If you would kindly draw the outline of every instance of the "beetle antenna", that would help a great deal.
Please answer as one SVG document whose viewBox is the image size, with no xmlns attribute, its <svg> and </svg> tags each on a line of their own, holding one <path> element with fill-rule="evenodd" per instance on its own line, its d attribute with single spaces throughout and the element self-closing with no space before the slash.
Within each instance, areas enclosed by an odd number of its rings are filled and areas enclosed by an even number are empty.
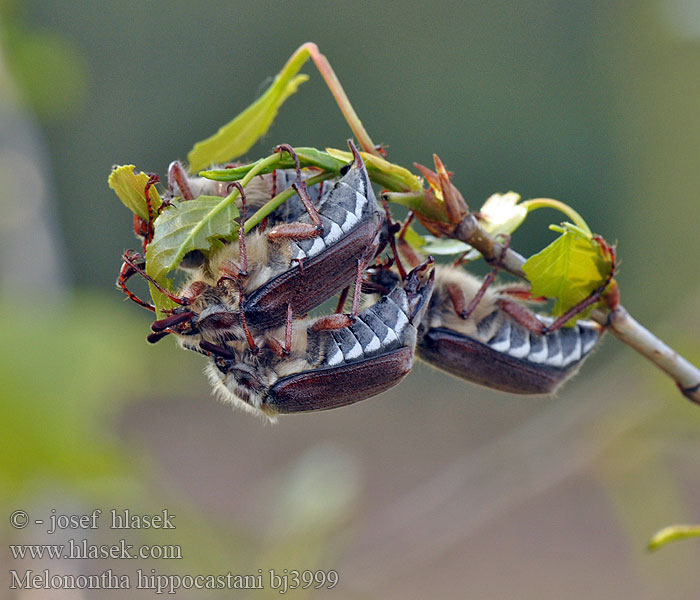
<svg viewBox="0 0 700 600">
<path fill-rule="evenodd" d="M 240 182 L 236 181 L 229 185 L 229 189 L 236 187 L 238 189 L 241 197 L 241 213 L 239 229 L 239 235 L 238 239 L 239 243 L 239 255 L 240 265 L 239 276 L 244 277 L 248 275 L 248 269 L 247 250 L 245 238 L 245 223 L 247 215 L 246 197 L 245 192 Z"/>
</svg>

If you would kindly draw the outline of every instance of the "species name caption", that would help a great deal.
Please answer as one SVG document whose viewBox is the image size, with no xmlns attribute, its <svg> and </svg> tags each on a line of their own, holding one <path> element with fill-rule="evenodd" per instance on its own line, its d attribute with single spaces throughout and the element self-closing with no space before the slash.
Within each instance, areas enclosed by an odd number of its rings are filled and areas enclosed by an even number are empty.
<svg viewBox="0 0 700 600">
<path fill-rule="evenodd" d="M 9 569 L 9 589 L 138 589 L 151 590 L 157 594 L 175 594 L 180 590 L 271 589 L 283 594 L 294 589 L 333 589 L 339 584 L 339 574 L 336 570 L 286 569 L 259 569 L 251 573 L 236 573 L 229 571 L 224 573 L 178 574 L 159 573 L 154 569 L 138 569 L 130 573 L 120 573 L 110 568 L 93 573 L 77 573 L 72 569 L 67 573 L 60 573 L 50 568 L 44 568 L 46 560 L 89 560 L 93 559 L 130 560 L 181 560 L 183 556 L 181 544 L 132 545 L 123 538 L 112 544 L 96 544 L 85 538 L 71 538 L 60 544 L 34 543 L 9 544 L 10 558 L 14 561 L 42 561 L 42 569 Z M 155 514 L 139 514 L 127 509 L 103 511 L 99 509 L 83 514 L 63 514 L 52 508 L 47 518 L 36 518 L 24 510 L 15 510 L 9 516 L 10 526 L 16 530 L 37 530 L 43 535 L 69 536 L 74 532 L 108 528 L 115 531 L 154 530 L 176 530 L 175 516 L 167 508 Z"/>
</svg>

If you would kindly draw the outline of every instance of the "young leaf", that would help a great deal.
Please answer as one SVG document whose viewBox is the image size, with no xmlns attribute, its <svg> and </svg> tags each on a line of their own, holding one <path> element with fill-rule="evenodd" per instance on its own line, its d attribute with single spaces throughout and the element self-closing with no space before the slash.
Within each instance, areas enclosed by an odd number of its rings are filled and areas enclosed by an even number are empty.
<svg viewBox="0 0 700 600">
<path fill-rule="evenodd" d="M 109 187 L 114 190 L 124 205 L 137 215 L 144 219 L 148 219 L 148 211 L 145 198 L 145 187 L 149 179 L 148 175 L 142 172 L 134 173 L 134 165 L 122 165 L 114 168 L 110 174 L 108 181 Z M 153 210 L 156 212 L 161 205 L 162 201 L 155 187 L 150 187 L 149 192 Z"/>
<path fill-rule="evenodd" d="M 272 84 L 262 96 L 216 133 L 207 139 L 196 143 L 188 155 L 189 168 L 192 173 L 216 163 L 224 163 L 240 156 L 249 150 L 256 141 L 267 132 L 277 114 L 278 110 L 288 97 L 297 91 L 298 87 L 308 79 L 307 75 L 296 75 L 307 59 L 309 55 L 295 54 L 287 63 L 276 77 Z"/>
<path fill-rule="evenodd" d="M 521 196 L 514 192 L 509 192 L 505 194 L 495 194 L 488 198 L 478 213 L 482 216 L 481 224 L 484 230 L 493 235 L 502 234 L 510 234 L 517 229 L 526 217 L 528 212 L 527 208 L 520 204 Z"/>
<path fill-rule="evenodd" d="M 603 253 L 601 245 L 580 229 L 566 222 L 562 228 L 550 227 L 555 230 L 561 231 L 562 235 L 544 249 L 531 257 L 524 263 L 523 270 L 532 286 L 532 294 L 536 296 L 540 295 L 557 299 L 553 308 L 553 316 L 559 316 L 586 298 L 604 283 L 609 276 L 612 265 L 610 261 Z M 582 313 L 575 318 L 582 318 L 587 313 Z"/>
<path fill-rule="evenodd" d="M 444 255 L 444 256 L 461 254 L 473 250 L 471 246 L 459 240 L 448 238 L 440 238 L 430 235 L 423 236 L 424 241 L 424 245 L 420 248 L 423 253 L 434 255 Z"/>
<path fill-rule="evenodd" d="M 426 241 L 424 237 L 416 232 L 413 228 L 409 226 L 404 233 L 404 241 L 411 247 L 415 249 L 421 249 L 426 246 Z"/>
<path fill-rule="evenodd" d="M 192 200 L 185 201 L 177 200 L 159 215 L 154 224 L 154 238 L 148 246 L 146 254 L 147 274 L 162 285 L 167 286 L 166 276 L 178 266 L 185 254 L 195 249 L 208 251 L 216 239 L 233 237 L 238 228 L 238 224 L 235 220 L 239 215 L 239 211 L 233 202 L 224 203 L 222 198 L 217 196 L 200 196 Z M 169 307 L 162 294 L 155 294 L 153 299 L 159 312 Z"/>
</svg>

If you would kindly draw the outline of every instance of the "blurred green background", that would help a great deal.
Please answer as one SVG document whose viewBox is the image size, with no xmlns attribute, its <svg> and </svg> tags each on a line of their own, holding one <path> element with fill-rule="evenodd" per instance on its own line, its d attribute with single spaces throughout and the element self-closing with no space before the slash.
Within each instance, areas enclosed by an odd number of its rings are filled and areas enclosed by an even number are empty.
<svg viewBox="0 0 700 600">
<path fill-rule="evenodd" d="M 283 418 L 273 427 L 218 404 L 210 395 L 199 358 L 177 350 L 171 340 L 147 347 L 148 315 L 123 299 L 113 287 L 124 248 L 135 247 L 130 215 L 105 184 L 111 165 L 132 163 L 142 170 L 160 172 L 255 99 L 297 46 L 310 39 L 326 54 L 374 141 L 386 144 L 392 162 L 430 164 L 433 151 L 439 153 L 473 207 L 495 192 L 514 190 L 526 197 L 550 196 L 572 204 L 606 239 L 618 241 L 622 300 L 631 313 L 697 364 L 700 360 L 700 168 L 700 4 L 686 0 L 623 2 L 423 3 L 52 2 L 2 0 L 0 8 L 0 305 L 3 317 L 0 369 L 0 525 L 1 598 L 55 598 L 58 593 L 9 591 L 8 570 L 60 573 L 134 572 L 267 574 L 270 569 L 337 569 L 340 585 L 314 596 L 342 598 L 689 598 L 700 592 L 700 542 L 683 542 L 647 555 L 645 541 L 658 528 L 675 522 L 700 522 L 700 410 L 683 399 L 667 379 L 612 337 L 556 399 L 513 398 L 464 384 L 419 364 L 400 386 L 368 402 L 326 413 Z M 307 65 L 311 79 L 287 102 L 268 135 L 249 154 L 254 159 L 276 144 L 343 147 L 349 131 L 314 67 Z M 25 509 L 32 518 L 89 513 L 95 508 L 177 513 L 175 531 L 69 531 L 48 535 L 39 525 L 16 531 L 7 522 L 12 510 Z M 7 544 L 64 542 L 71 537 L 103 544 L 180 544 L 183 559 L 142 561 L 12 560 Z M 523 254 L 533 253 L 552 238 L 545 226 L 560 216 L 537 213 L 512 241 Z M 152 591 L 64 591 L 60 598 L 152 597 Z M 216 597 L 214 592 L 180 591 L 182 598 Z M 269 588 L 239 597 L 279 597 Z M 291 597 L 314 597 L 308 589 Z"/>
</svg>

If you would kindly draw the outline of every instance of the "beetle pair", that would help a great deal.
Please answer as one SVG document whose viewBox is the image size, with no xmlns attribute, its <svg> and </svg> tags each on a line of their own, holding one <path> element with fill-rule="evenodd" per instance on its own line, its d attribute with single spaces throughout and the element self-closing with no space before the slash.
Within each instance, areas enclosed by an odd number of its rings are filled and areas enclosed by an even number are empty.
<svg viewBox="0 0 700 600">
<path fill-rule="evenodd" d="M 167 317 L 152 324 L 151 342 L 169 333 L 176 334 L 182 346 L 207 355 L 212 359 L 207 371 L 217 393 L 232 404 L 270 416 L 277 413 L 330 409 L 367 398 L 396 385 L 411 368 L 417 343 L 417 354 L 429 363 L 465 379 L 514 393 L 549 393 L 573 373 L 594 346 L 601 331 L 596 326 L 579 323 L 576 328 L 547 333 L 526 327 L 508 311 L 504 293 L 492 287 L 485 291 L 474 313 L 465 316 L 463 308 L 479 293 L 480 283 L 462 270 L 437 267 L 435 281 L 426 264 L 416 264 L 407 276 L 395 275 L 384 266 L 369 269 L 367 288 L 381 293 L 378 302 L 359 313 L 360 282 L 363 272 L 382 244 L 382 220 L 363 160 L 352 144 L 353 160 L 333 186 L 307 191 L 298 166 L 295 173 L 279 171 L 276 182 L 282 189 L 292 181 L 298 195 L 270 216 L 268 232 L 259 229 L 197 262 L 192 276 L 179 295 L 171 296 L 180 306 Z M 169 172 L 170 190 L 186 199 L 214 190 L 219 184 L 186 176 L 176 163 Z M 299 318 L 344 288 L 337 314 L 313 320 Z M 355 279 L 352 314 L 341 314 L 347 287 Z M 275 193 L 248 194 L 248 203 L 256 205 L 269 199 Z M 126 261 L 132 273 L 141 267 L 127 256 Z M 243 220 L 246 212 L 246 192 L 241 188 Z"/>
<path fill-rule="evenodd" d="M 208 355 L 213 359 L 208 371 L 220 395 L 231 402 L 267 414 L 329 408 L 368 398 L 394 385 L 411 369 L 418 323 L 432 292 L 432 280 L 425 266 L 418 267 L 369 309 L 359 312 L 361 281 L 365 268 L 379 249 L 383 223 L 364 163 L 351 143 L 354 158 L 330 190 L 317 190 L 315 206 L 303 181 L 298 164 L 292 185 L 298 194 L 280 212 L 271 214 L 269 231 L 256 230 L 246 237 L 241 231 L 238 245 L 230 244 L 198 262 L 190 279 L 179 294 L 167 294 L 179 305 L 170 315 L 153 323 L 149 341 L 155 342 L 170 333 L 176 334 L 182 346 Z M 297 319 L 344 288 L 343 299 L 353 278 L 355 282 L 351 315 L 341 314 L 342 300 L 336 314 L 313 320 Z M 171 167 L 171 191 L 188 198 L 210 187 L 194 178 L 185 178 L 179 166 Z M 128 271 L 118 282 L 125 291 L 128 276 L 143 269 L 128 253 L 124 258 Z M 283 186 L 290 178 L 287 172 L 277 173 L 277 184 Z M 243 220 L 247 209 L 245 191 L 241 189 Z"/>
</svg>

